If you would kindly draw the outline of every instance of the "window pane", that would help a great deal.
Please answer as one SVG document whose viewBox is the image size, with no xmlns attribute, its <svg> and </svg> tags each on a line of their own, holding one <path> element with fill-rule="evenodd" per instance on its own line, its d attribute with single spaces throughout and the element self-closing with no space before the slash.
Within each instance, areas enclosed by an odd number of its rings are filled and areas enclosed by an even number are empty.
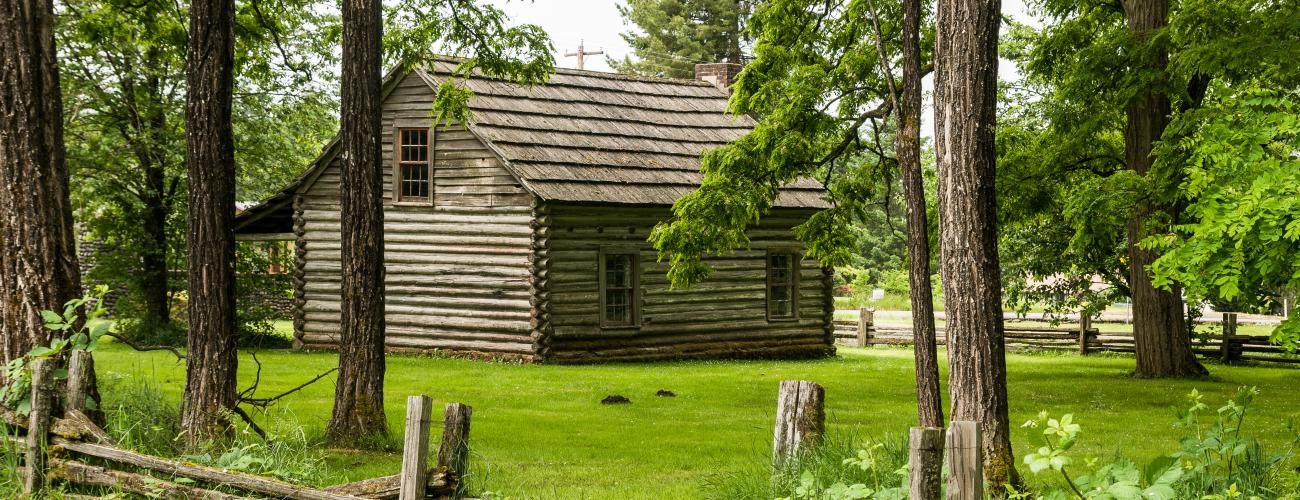
<svg viewBox="0 0 1300 500">
<path fill-rule="evenodd" d="M 605 319 L 608 323 L 623 324 L 632 324 L 631 310 L 631 290 L 608 290 L 605 294 Z"/>
<path fill-rule="evenodd" d="M 606 255 L 606 284 L 607 288 L 626 288 L 631 286 L 630 280 L 631 276 L 631 255 Z"/>
<path fill-rule="evenodd" d="M 604 287 L 601 292 L 604 303 L 602 314 L 604 325 L 623 325 L 630 326 L 635 324 L 635 266 L 636 254 L 604 254 Z"/>
<path fill-rule="evenodd" d="M 400 161 L 405 162 L 427 162 L 428 158 L 428 131 L 424 129 L 407 129 L 401 131 L 401 142 Z"/>
<path fill-rule="evenodd" d="M 794 256 L 790 254 L 770 254 L 768 258 L 767 280 L 768 290 L 768 311 L 769 317 L 794 317 Z"/>
</svg>

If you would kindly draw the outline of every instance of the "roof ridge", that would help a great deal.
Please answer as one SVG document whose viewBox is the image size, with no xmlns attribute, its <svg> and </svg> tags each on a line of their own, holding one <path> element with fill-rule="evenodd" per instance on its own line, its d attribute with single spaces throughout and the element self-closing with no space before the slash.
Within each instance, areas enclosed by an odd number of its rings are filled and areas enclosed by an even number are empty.
<svg viewBox="0 0 1300 500">
<path fill-rule="evenodd" d="M 661 77 L 638 75 L 631 75 L 619 73 L 580 69 L 552 67 L 554 73 L 616 80 L 652 83 L 674 84 L 679 85 L 717 88 L 714 84 L 701 80 L 696 79 Z M 454 63 L 458 64 L 464 62 L 466 58 L 454 56 L 435 54 L 432 59 L 438 61 Z M 500 79 L 481 74 L 476 76 L 481 78 Z"/>
</svg>

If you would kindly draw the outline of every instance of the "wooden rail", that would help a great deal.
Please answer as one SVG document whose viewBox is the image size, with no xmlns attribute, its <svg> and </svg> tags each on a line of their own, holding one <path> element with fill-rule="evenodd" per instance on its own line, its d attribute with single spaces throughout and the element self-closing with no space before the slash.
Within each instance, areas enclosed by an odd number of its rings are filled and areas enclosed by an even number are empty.
<svg viewBox="0 0 1300 500">
<path fill-rule="evenodd" d="M 1132 332 L 1102 332 L 1088 324 L 1072 328 L 1020 327 L 1008 322 L 1004 330 L 1005 345 L 1009 350 L 1078 352 L 1084 354 L 1091 352 L 1135 352 Z M 1284 347 L 1272 344 L 1264 337 L 1232 334 L 1235 330 L 1235 323 L 1225 318 L 1226 335 L 1211 335 L 1193 339 L 1193 350 L 1200 355 L 1230 363 L 1243 360 L 1285 363 L 1300 363 L 1300 355 L 1288 353 Z M 879 325 L 871 320 L 834 320 L 836 344 L 863 347 L 883 345 L 911 345 L 914 339 L 912 329 L 907 326 Z M 946 333 L 944 327 L 937 327 L 936 340 L 938 345 L 946 345 Z M 874 318 L 869 312 L 867 318 Z"/>
</svg>

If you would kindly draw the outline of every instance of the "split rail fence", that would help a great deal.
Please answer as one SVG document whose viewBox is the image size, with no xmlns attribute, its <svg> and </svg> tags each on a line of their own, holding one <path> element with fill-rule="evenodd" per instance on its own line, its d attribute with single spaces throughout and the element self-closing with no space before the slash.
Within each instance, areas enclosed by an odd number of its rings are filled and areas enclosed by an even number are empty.
<svg viewBox="0 0 1300 500">
<path fill-rule="evenodd" d="M 3 438 L 8 449 L 21 451 L 24 489 L 30 496 L 40 496 L 48 486 L 59 483 L 94 489 L 98 488 L 159 498 L 214 499 L 275 498 L 297 500 L 423 499 L 454 496 L 467 468 L 471 407 L 458 403 L 446 404 L 442 438 L 435 467 L 428 466 L 432 400 L 427 396 L 408 396 L 402 473 L 323 488 L 295 485 L 275 479 L 142 454 L 115 446 L 113 438 L 85 415 L 89 352 L 75 350 L 68 360 L 68 380 L 66 386 L 53 378 L 54 359 L 38 359 L 31 362 L 31 409 L 26 417 L 0 407 L 0 419 L 10 430 Z M 90 498 L 73 494 L 66 498 Z"/>
<path fill-rule="evenodd" d="M 1135 352 L 1132 332 L 1101 332 L 1086 319 L 1075 328 L 1022 327 L 1008 322 L 1004 329 L 1005 346 L 1011 350 L 1048 351 L 1068 351 L 1086 355 L 1091 352 Z M 1290 353 L 1283 347 L 1273 344 L 1265 337 L 1236 334 L 1236 313 L 1224 313 L 1223 334 L 1193 338 L 1193 350 L 1200 355 L 1218 359 L 1224 362 L 1234 362 L 1243 360 L 1288 363 L 1300 363 L 1300 357 Z M 911 345 L 913 341 L 913 329 L 905 326 L 875 325 L 873 310 L 860 308 L 858 320 L 834 320 L 836 344 L 860 347 L 883 345 Z M 939 326 L 936 330 L 937 345 L 946 345 L 945 329 Z"/>
</svg>

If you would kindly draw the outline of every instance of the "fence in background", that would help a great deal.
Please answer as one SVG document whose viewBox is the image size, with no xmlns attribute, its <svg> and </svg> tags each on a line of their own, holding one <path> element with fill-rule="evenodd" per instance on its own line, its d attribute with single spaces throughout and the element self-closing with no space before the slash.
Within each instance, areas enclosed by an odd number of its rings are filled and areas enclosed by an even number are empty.
<svg viewBox="0 0 1300 500">
<path fill-rule="evenodd" d="M 1008 321 L 1004 329 L 1005 346 L 1010 350 L 1078 352 L 1085 355 L 1091 352 L 1135 352 L 1133 332 L 1101 332 L 1086 320 L 1075 328 L 1022 327 Z M 1227 362 L 1247 360 L 1286 363 L 1300 363 L 1300 356 L 1289 353 L 1284 347 L 1272 344 L 1265 337 L 1236 334 L 1236 313 L 1224 313 L 1223 334 L 1210 335 L 1193 339 L 1193 349 L 1197 354 Z M 859 318 L 855 320 L 834 320 L 836 344 L 862 347 L 882 345 L 911 345 L 913 341 L 913 329 L 906 326 L 875 325 L 873 310 L 859 309 Z M 937 327 L 936 340 L 938 345 L 946 345 L 946 333 L 944 327 Z"/>
</svg>

